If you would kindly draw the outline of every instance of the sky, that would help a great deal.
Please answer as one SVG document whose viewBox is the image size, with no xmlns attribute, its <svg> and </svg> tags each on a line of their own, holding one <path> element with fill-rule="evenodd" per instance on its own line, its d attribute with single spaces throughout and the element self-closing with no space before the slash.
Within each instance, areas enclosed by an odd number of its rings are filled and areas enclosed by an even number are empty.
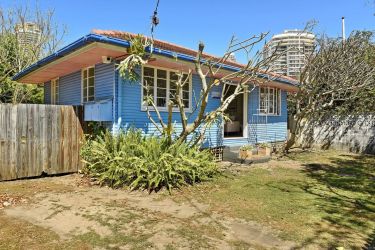
<svg viewBox="0 0 375 250">
<path fill-rule="evenodd" d="M 160 22 L 155 31 L 155 38 L 167 41 L 195 49 L 202 40 L 205 44 L 205 51 L 210 54 L 221 55 L 225 52 L 230 38 L 234 35 L 239 39 L 244 39 L 265 32 L 269 32 L 269 40 L 273 34 L 281 33 L 286 29 L 303 29 L 309 20 L 314 20 L 318 22 L 314 32 L 318 34 L 326 33 L 330 36 L 341 36 L 341 17 L 345 15 L 347 36 L 352 30 L 375 30 L 375 0 L 263 0 L 259 1 L 247 0 L 160 0 L 158 15 Z M 151 18 L 157 0 L 92 0 L 88 1 L 82 0 L 38 0 L 38 4 L 42 10 L 53 9 L 55 12 L 55 21 L 59 24 L 67 25 L 68 33 L 64 39 L 64 44 L 66 45 L 89 33 L 93 28 L 100 29 L 121 30 L 149 35 Z M 33 7 L 36 2 L 29 0 L 0 0 L 0 7 L 7 8 L 17 5 L 26 5 Z M 245 58 L 243 55 L 236 55 L 238 60 L 244 62 Z M 262 44 L 255 48 L 260 49 Z"/>
</svg>

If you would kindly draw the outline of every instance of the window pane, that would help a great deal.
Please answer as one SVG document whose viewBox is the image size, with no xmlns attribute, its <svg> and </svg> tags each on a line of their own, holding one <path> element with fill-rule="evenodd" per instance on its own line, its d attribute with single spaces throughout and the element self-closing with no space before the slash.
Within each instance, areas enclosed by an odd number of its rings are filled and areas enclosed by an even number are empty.
<svg viewBox="0 0 375 250">
<path fill-rule="evenodd" d="M 157 87 L 160 88 L 166 88 L 167 86 L 167 81 L 165 80 L 158 79 L 157 82 Z"/>
<path fill-rule="evenodd" d="M 166 97 L 167 95 L 167 90 L 166 89 L 162 89 L 158 88 L 157 91 L 157 95 L 158 99 L 160 97 Z"/>
<path fill-rule="evenodd" d="M 178 75 L 174 72 L 170 72 L 170 80 L 173 81 L 177 81 L 178 79 Z"/>
<path fill-rule="evenodd" d="M 90 78 L 89 77 L 88 82 L 89 87 L 94 87 L 94 78 Z"/>
<path fill-rule="evenodd" d="M 276 92 L 277 96 L 276 94 L 276 106 L 277 110 L 276 111 L 277 115 L 280 115 L 280 90 L 279 88 Z"/>
<path fill-rule="evenodd" d="M 157 76 L 158 78 L 162 78 L 166 79 L 167 77 L 167 72 L 164 70 L 159 70 L 158 68 L 157 72 Z"/>
<path fill-rule="evenodd" d="M 143 82 L 144 86 L 151 86 L 151 88 L 154 84 L 154 78 L 152 77 L 144 77 L 144 84 Z"/>
<path fill-rule="evenodd" d="M 93 77 L 94 75 L 94 68 L 93 67 L 88 69 L 89 71 L 88 77 L 89 75 L 89 77 Z"/>
<path fill-rule="evenodd" d="M 262 113 L 266 113 L 267 111 L 267 100 L 268 100 L 266 92 L 268 90 L 265 88 L 260 88 L 260 105 L 259 110 L 260 108 L 259 112 Z"/>
<path fill-rule="evenodd" d="M 143 94 L 145 100 L 147 96 L 149 96 L 153 97 L 154 95 L 154 89 L 155 88 L 151 87 L 146 88 L 148 89 L 144 88 L 144 91 Z"/>
<path fill-rule="evenodd" d="M 189 92 L 185 91 L 183 91 L 183 99 L 187 99 L 188 101 L 189 97 Z"/>
<path fill-rule="evenodd" d="M 190 85 L 188 81 L 183 87 L 183 90 L 188 91 L 189 91 L 190 87 Z"/>
<path fill-rule="evenodd" d="M 273 88 L 269 88 L 268 101 L 268 113 L 273 114 L 274 112 L 274 90 Z"/>
<path fill-rule="evenodd" d="M 84 102 L 87 97 L 87 88 L 84 87 L 82 91 L 83 91 L 83 94 Z"/>
<path fill-rule="evenodd" d="M 269 114 L 273 114 L 274 112 L 274 107 L 272 102 L 270 102 L 268 112 Z"/>
<path fill-rule="evenodd" d="M 154 84 L 153 69 L 145 67 L 144 69 L 144 73 L 150 75 L 148 76 L 145 75 L 143 79 L 143 92 L 144 98 L 145 100 L 147 96 L 149 96 L 153 97 L 154 95 Z"/>
<path fill-rule="evenodd" d="M 94 87 L 89 87 L 89 90 L 88 95 L 90 96 L 94 96 Z"/>
<path fill-rule="evenodd" d="M 88 99 L 88 101 L 94 101 L 94 96 L 90 96 Z"/>
<path fill-rule="evenodd" d="M 189 80 L 188 79 L 188 75 L 187 74 L 183 74 L 182 81 L 183 84 L 186 80 L 187 85 Z M 186 85 L 185 84 L 185 86 L 186 86 Z"/>
<path fill-rule="evenodd" d="M 83 79 L 86 79 L 87 77 L 87 70 L 83 70 Z"/>
<path fill-rule="evenodd" d="M 166 105 L 166 98 L 157 98 L 157 106 L 160 107 L 165 107 Z"/>
<path fill-rule="evenodd" d="M 149 76 L 153 77 L 154 75 L 154 69 L 153 68 L 145 67 L 144 68 L 144 72 L 143 70 L 144 76 Z"/>
<path fill-rule="evenodd" d="M 59 99 L 59 82 L 57 78 L 54 82 L 54 96 L 55 94 L 54 98 L 54 102 L 57 103 L 58 103 Z"/>
<path fill-rule="evenodd" d="M 189 108 L 189 101 L 187 100 L 183 100 L 184 106 L 185 108 Z"/>
<path fill-rule="evenodd" d="M 170 98 L 173 99 L 174 99 L 176 94 L 176 90 L 174 90 L 170 89 Z"/>
<path fill-rule="evenodd" d="M 170 89 L 171 91 L 174 90 L 175 91 L 176 90 L 176 86 L 173 81 L 172 83 L 171 81 L 170 85 Z"/>
<path fill-rule="evenodd" d="M 88 80 L 86 77 L 83 81 L 83 87 L 86 88 L 88 87 Z"/>
</svg>

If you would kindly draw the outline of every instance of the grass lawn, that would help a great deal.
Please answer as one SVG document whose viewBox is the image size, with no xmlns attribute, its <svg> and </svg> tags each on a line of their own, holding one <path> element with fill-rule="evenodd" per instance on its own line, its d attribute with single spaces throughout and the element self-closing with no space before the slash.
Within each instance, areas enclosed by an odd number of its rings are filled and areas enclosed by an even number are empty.
<svg viewBox="0 0 375 250">
<path fill-rule="evenodd" d="M 375 157 L 342 153 L 334 151 L 323 151 L 309 152 L 295 152 L 276 161 L 253 167 L 246 171 L 240 171 L 236 174 L 228 173 L 220 178 L 214 183 L 197 186 L 181 192 L 178 199 L 182 200 L 194 197 L 202 202 L 209 203 L 212 210 L 233 217 L 259 222 L 279 230 L 282 237 L 298 242 L 300 248 L 311 246 L 326 248 L 342 246 L 346 248 L 360 248 L 369 244 L 374 244 L 375 236 Z"/>
<path fill-rule="evenodd" d="M 342 246 L 346 249 L 362 249 L 375 244 L 375 157 L 331 151 L 299 151 L 282 158 L 258 165 L 248 166 L 227 163 L 223 164 L 224 171 L 222 175 L 213 181 L 175 191 L 170 195 L 166 192 L 153 193 L 131 192 L 93 186 L 78 185 L 82 180 L 76 175 L 0 183 L 0 195 L 7 195 L 28 200 L 26 204 L 18 204 L 0 210 L 0 249 L 90 249 L 94 248 L 111 249 L 118 249 L 124 246 L 131 249 L 143 249 L 148 247 L 162 249 L 199 248 L 238 249 L 290 249 L 328 249 Z"/>
</svg>

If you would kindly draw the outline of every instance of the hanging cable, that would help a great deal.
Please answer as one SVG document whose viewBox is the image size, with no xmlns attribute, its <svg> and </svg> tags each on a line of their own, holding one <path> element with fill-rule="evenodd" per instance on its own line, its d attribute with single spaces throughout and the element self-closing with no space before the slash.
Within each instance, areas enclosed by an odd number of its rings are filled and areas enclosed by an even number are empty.
<svg viewBox="0 0 375 250">
<path fill-rule="evenodd" d="M 158 14 L 157 10 L 158 12 L 159 1 L 161 0 L 157 0 L 156 8 L 155 9 L 153 15 L 151 19 L 151 36 L 153 40 L 154 27 L 155 28 L 159 23 L 159 19 L 157 15 Z"/>
</svg>

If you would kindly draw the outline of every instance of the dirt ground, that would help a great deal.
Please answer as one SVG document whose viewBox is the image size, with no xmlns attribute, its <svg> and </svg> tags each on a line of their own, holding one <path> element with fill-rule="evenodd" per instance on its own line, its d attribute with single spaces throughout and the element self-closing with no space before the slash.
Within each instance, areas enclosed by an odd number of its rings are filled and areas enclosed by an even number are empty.
<svg viewBox="0 0 375 250">
<path fill-rule="evenodd" d="M 302 150 L 290 154 L 286 157 L 276 158 L 266 163 L 251 165 L 221 163 L 221 174 L 211 181 L 173 191 L 172 195 L 164 191 L 150 194 L 140 191 L 116 190 L 95 185 L 78 174 L 4 182 L 0 182 L 0 249 L 201 249 L 372 249 L 375 245 L 375 185 L 375 156 L 359 155 L 336 151 L 308 151 Z"/>
<path fill-rule="evenodd" d="M 181 202 L 176 202 L 166 193 L 150 194 L 142 192 L 131 192 L 124 190 L 115 190 L 105 187 L 91 186 L 83 182 L 78 174 L 63 176 L 0 183 L 0 193 L 10 201 L 0 208 L 0 239 L 0 248 L 16 249 L 31 248 L 37 249 L 46 247 L 57 249 L 64 248 L 79 249 L 131 249 L 135 248 L 180 249 L 212 248 L 221 249 L 291 249 L 295 243 L 282 240 L 276 236 L 277 232 L 257 223 L 226 217 L 220 214 L 208 210 L 208 205 L 192 200 Z M 24 238 L 30 236 L 27 230 L 35 232 L 37 238 L 44 235 L 39 241 L 44 244 L 38 244 L 38 240 Z"/>
</svg>

